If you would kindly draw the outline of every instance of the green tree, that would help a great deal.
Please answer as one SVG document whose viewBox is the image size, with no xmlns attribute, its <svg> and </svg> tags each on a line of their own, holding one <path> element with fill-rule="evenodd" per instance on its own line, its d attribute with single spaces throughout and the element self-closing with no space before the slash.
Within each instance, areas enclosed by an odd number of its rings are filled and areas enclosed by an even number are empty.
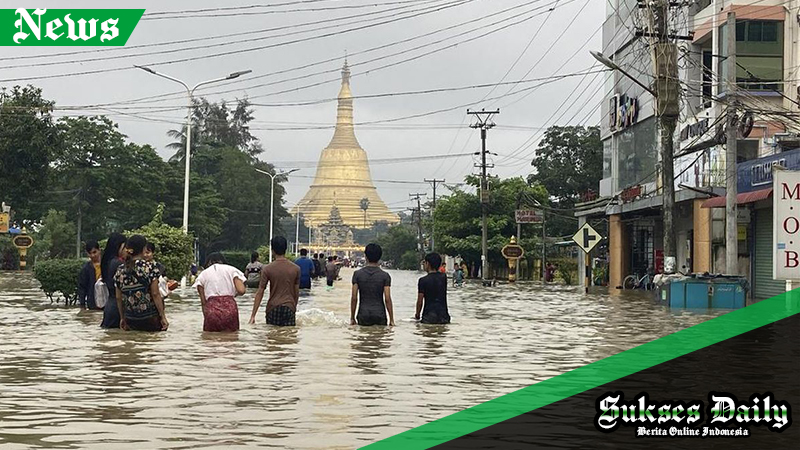
<svg viewBox="0 0 800 450">
<path fill-rule="evenodd" d="M 17 211 L 19 217 L 30 219 L 39 218 L 44 209 L 43 204 L 34 202 L 43 198 L 47 186 L 50 163 L 53 152 L 57 150 L 57 132 L 51 116 L 54 103 L 43 98 L 41 89 L 30 86 L 22 87 L 16 86 L 10 89 L 0 88 L 0 197 Z"/>
<path fill-rule="evenodd" d="M 590 191 L 597 191 L 602 175 L 603 159 L 603 150 L 599 127 L 568 126 L 552 126 L 546 132 L 538 147 L 532 163 L 535 171 L 528 178 L 529 183 L 543 185 L 554 199 L 553 207 L 563 210 L 561 214 L 570 217 L 566 218 L 553 214 L 547 223 L 549 236 L 568 236 L 577 230 L 577 221 L 571 218 L 574 204 L 580 201 L 581 195 Z"/>
<path fill-rule="evenodd" d="M 152 147 L 125 142 L 127 137 L 118 131 L 118 125 L 105 117 L 81 117 L 77 118 L 62 118 L 58 123 L 61 151 L 52 164 L 54 185 L 67 192 L 77 192 L 75 200 L 61 206 L 73 217 L 82 216 L 82 237 L 100 239 L 110 232 L 133 228 L 145 223 L 154 215 L 157 203 L 164 201 L 166 196 L 166 179 L 170 169 Z"/>
<path fill-rule="evenodd" d="M 42 221 L 42 226 L 34 236 L 34 245 L 31 250 L 31 254 L 37 259 L 48 259 L 67 258 L 74 257 L 76 253 L 76 225 L 72 222 L 68 221 L 66 212 L 50 209 Z"/>
<path fill-rule="evenodd" d="M 193 112 L 192 143 L 191 153 L 193 158 L 198 149 L 205 147 L 230 147 L 238 149 L 251 157 L 255 157 L 264 151 L 257 138 L 251 134 L 249 124 L 253 119 L 253 109 L 247 99 L 238 100 L 232 110 L 226 102 L 216 103 L 209 103 L 206 98 L 194 99 Z M 186 138 L 186 126 L 179 130 L 171 130 L 166 134 L 176 141 L 167 145 L 167 147 L 176 151 L 172 159 L 182 162 L 185 158 Z"/>
<path fill-rule="evenodd" d="M 167 277 L 174 279 L 179 279 L 188 272 L 190 266 L 194 259 L 193 247 L 194 237 L 190 234 L 184 234 L 181 228 L 173 227 L 164 223 L 163 219 L 164 205 L 159 203 L 155 214 L 150 223 L 140 228 L 125 232 L 126 236 L 138 234 L 145 236 L 147 240 L 154 243 L 156 247 L 155 260 L 159 262 L 165 266 Z"/>
<path fill-rule="evenodd" d="M 269 215 L 271 182 L 268 176 L 257 173 L 257 169 L 275 174 L 273 166 L 256 158 L 262 151 L 260 142 L 250 132 L 249 123 L 253 120 L 252 109 L 246 100 L 239 100 L 232 109 L 225 103 L 210 103 L 203 98 L 195 102 L 192 138 L 192 173 L 190 189 L 190 228 L 198 237 L 201 247 L 205 252 L 229 249 L 251 250 L 267 242 L 267 227 Z M 168 136 L 178 140 L 168 146 L 177 152 L 169 162 L 175 171 L 183 167 L 185 152 L 185 129 L 169 131 Z M 285 191 L 279 178 L 275 181 L 275 229 L 277 233 L 283 232 L 279 224 L 282 218 L 288 217 L 288 212 L 281 206 Z M 176 198 L 168 203 L 167 222 L 173 223 L 182 216 L 182 205 Z M 182 194 L 182 189 L 171 190 Z"/>
<path fill-rule="evenodd" d="M 382 259 L 392 264 L 396 268 L 409 270 L 417 268 L 418 259 L 417 250 L 417 233 L 414 228 L 407 225 L 400 224 L 389 228 L 386 232 L 382 233 L 377 239 L 377 243 L 382 247 L 383 253 Z"/>
<path fill-rule="evenodd" d="M 452 195 L 437 200 L 435 215 L 436 219 L 436 250 L 441 253 L 461 257 L 469 262 L 479 263 L 481 258 L 481 206 L 477 191 L 480 182 L 476 176 L 469 176 L 466 180 L 467 184 L 476 188 L 476 194 L 457 189 Z M 540 185 L 529 186 L 523 178 L 500 179 L 494 176 L 489 183 L 489 198 L 487 228 L 488 232 L 488 255 L 490 263 L 496 267 L 505 261 L 500 253 L 503 246 L 509 242 L 510 237 L 516 235 L 516 226 L 514 214 L 521 197 L 547 204 L 547 191 Z M 538 230 L 532 227 L 524 227 L 520 245 L 529 251 L 540 245 L 541 241 Z"/>
</svg>

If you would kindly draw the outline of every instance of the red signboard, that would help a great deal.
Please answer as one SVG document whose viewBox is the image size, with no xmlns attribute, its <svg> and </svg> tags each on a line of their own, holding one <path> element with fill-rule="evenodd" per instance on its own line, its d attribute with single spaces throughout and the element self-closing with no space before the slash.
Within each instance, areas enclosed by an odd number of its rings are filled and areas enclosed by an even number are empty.
<svg viewBox="0 0 800 450">
<path fill-rule="evenodd" d="M 624 189 L 620 195 L 621 200 L 625 203 L 632 201 L 644 194 L 643 189 L 641 185 L 637 185 Z"/>
<path fill-rule="evenodd" d="M 663 273 L 664 267 L 664 255 L 663 250 L 657 249 L 659 250 L 655 250 L 654 254 L 655 266 L 655 273 Z"/>
<path fill-rule="evenodd" d="M 534 210 L 515 210 L 515 218 L 517 223 L 541 223 L 543 220 L 543 215 L 542 211 L 533 209 Z"/>
</svg>

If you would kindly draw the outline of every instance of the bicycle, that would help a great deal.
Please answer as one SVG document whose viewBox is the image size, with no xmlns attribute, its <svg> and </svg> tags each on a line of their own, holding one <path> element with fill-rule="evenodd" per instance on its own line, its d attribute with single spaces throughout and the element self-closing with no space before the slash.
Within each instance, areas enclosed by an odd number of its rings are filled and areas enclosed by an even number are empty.
<svg viewBox="0 0 800 450">
<path fill-rule="evenodd" d="M 623 282 L 623 288 L 627 290 L 638 289 L 650 290 L 652 282 L 650 273 L 647 273 L 641 277 L 632 274 L 626 277 Z"/>
</svg>

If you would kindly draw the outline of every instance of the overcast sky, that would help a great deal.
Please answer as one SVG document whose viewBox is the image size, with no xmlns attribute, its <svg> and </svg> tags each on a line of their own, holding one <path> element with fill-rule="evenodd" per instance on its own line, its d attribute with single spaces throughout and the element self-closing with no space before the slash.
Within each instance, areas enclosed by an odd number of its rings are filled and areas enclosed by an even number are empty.
<svg viewBox="0 0 800 450">
<path fill-rule="evenodd" d="M 234 82 L 216 84 L 198 92 L 213 101 L 248 98 L 256 104 L 253 130 L 267 151 L 260 157 L 281 167 L 303 167 L 287 184 L 287 207 L 302 198 L 316 173 L 313 164 L 332 136 L 332 127 L 336 113 L 335 100 L 300 106 L 274 105 L 336 98 L 340 68 L 347 51 L 353 74 L 351 85 L 354 96 L 450 88 L 543 78 L 588 70 L 594 63 L 588 51 L 600 48 L 605 6 L 603 0 L 560 0 L 550 13 L 555 0 L 471 0 L 459 5 L 457 0 L 318 0 L 305 2 L 240 0 L 113 1 L 115 8 L 146 8 L 145 15 L 124 49 L 109 51 L 86 48 L 82 54 L 50 58 L 7 60 L 0 63 L 0 79 L 5 80 L 105 69 L 125 68 L 105 73 L 0 83 L 4 86 L 29 83 L 40 87 L 59 107 L 122 102 L 143 97 L 180 92 L 180 85 L 133 68 L 133 64 L 146 65 L 192 84 L 250 68 L 253 73 Z M 465 106 L 502 109 L 488 140 L 497 167 L 490 172 L 503 176 L 528 174 L 535 146 L 519 147 L 537 142 L 544 127 L 557 124 L 598 124 L 603 74 L 565 78 L 531 90 L 538 82 L 422 94 L 355 99 L 355 122 L 377 122 L 419 115 L 412 118 L 356 127 L 357 138 L 372 160 L 467 153 L 479 150 L 479 132 L 470 128 Z M 133 142 L 153 145 L 163 157 L 169 157 L 167 130 L 179 128 L 185 117 L 185 94 L 163 98 L 158 102 L 109 105 L 110 110 L 59 111 L 57 115 L 106 113 Z M 419 160 L 390 164 L 378 160 L 371 168 L 381 197 L 394 210 L 404 209 L 410 192 L 431 192 L 427 184 L 390 183 L 386 181 L 421 182 L 423 178 L 446 178 L 448 183 L 460 182 L 475 169 L 472 155 L 455 158 Z M 156 20 L 155 12 L 252 5 L 263 6 L 204 14 L 228 14 L 224 17 L 187 17 Z M 23 1 L 13 6 L 49 8 L 107 8 L 111 1 Z M 40 55 L 78 50 L 74 47 L 4 47 L 2 57 Z M 460 44 L 389 68 L 379 68 L 454 44 Z M 198 39 L 188 43 L 139 48 L 132 47 L 188 39 Z M 63 62 L 56 65 L 8 68 L 12 65 Z M 302 69 L 288 70 L 332 58 L 336 60 Z M 288 79 L 324 71 L 333 71 L 294 81 Z M 304 42 L 253 49 L 300 39 Z M 483 37 L 463 42 L 504 26 L 508 27 Z M 493 100 L 508 93 L 510 89 L 525 91 Z M 387 47 L 367 53 L 359 52 L 383 45 Z M 245 50 L 220 57 L 212 54 Z M 398 42 L 440 31 L 402 44 Z M 82 60 L 102 57 L 110 59 L 87 62 Z M 303 86 L 333 80 L 307 89 Z M 160 51 L 169 53 L 132 56 Z M 181 63 L 173 60 L 195 58 Z"/>
</svg>

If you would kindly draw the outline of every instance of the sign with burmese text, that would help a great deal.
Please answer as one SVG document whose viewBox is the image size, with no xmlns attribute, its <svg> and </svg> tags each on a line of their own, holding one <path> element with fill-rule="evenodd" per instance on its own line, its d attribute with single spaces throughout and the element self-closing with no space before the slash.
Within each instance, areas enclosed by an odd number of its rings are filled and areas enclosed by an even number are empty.
<svg viewBox="0 0 800 450">
<path fill-rule="evenodd" d="M 38 8 L 32 9 L 18 8 L 16 9 L 0 9 L 0 45 L 5 46 L 123 46 L 132 34 L 145 10 L 141 9 L 50 9 Z"/>
<path fill-rule="evenodd" d="M 800 280 L 800 171 L 790 171 L 781 169 L 774 166 L 773 187 L 773 235 L 774 251 L 773 278 L 777 280 Z"/>
</svg>

